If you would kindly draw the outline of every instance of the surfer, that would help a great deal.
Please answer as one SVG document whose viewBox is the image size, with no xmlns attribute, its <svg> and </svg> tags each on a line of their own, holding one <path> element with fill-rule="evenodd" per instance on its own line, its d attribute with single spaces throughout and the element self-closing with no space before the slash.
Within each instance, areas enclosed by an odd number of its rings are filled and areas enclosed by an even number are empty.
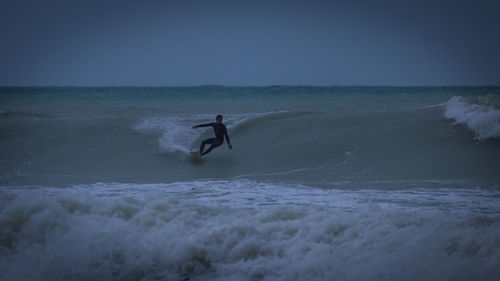
<svg viewBox="0 0 500 281">
<path fill-rule="evenodd" d="M 201 143 L 200 148 L 200 155 L 204 155 L 210 152 L 215 148 L 223 144 L 224 140 L 224 136 L 225 136 L 229 149 L 232 149 L 226 127 L 222 122 L 223 116 L 217 114 L 215 123 L 210 123 L 198 125 L 193 125 L 192 128 L 195 129 L 199 127 L 208 127 L 210 126 L 214 128 L 215 138 L 210 138 L 206 139 Z M 210 147 L 204 152 L 204 146 L 210 143 Z"/>
</svg>

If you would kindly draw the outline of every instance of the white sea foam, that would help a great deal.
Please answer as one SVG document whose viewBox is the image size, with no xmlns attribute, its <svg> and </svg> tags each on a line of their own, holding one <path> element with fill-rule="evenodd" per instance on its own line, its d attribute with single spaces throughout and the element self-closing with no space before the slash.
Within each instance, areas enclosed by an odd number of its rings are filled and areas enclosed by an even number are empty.
<svg viewBox="0 0 500 281">
<path fill-rule="evenodd" d="M 188 119 L 184 119 L 177 117 L 151 117 L 143 120 L 132 127 L 140 132 L 151 133 L 155 133 L 160 135 L 159 141 L 159 147 L 161 152 L 173 152 L 175 151 L 188 152 L 192 144 L 199 134 L 191 129 L 192 122 Z"/>
<path fill-rule="evenodd" d="M 385 192 L 378 190 L 326 190 L 237 180 L 233 181 L 201 181 L 166 184 L 98 184 L 62 189 L 41 188 L 35 189 L 5 189 L 0 195 L 0 280 L 319 280 L 498 280 L 500 276 L 500 223 L 497 191 L 440 189 Z"/>
<path fill-rule="evenodd" d="M 473 99 L 468 99 L 458 96 L 453 97 L 445 103 L 445 110 L 444 115 L 446 118 L 454 120 L 458 124 L 464 124 L 475 133 L 477 139 L 500 138 L 500 97 L 496 95 L 488 95 Z"/>
<path fill-rule="evenodd" d="M 205 131 L 201 130 L 194 130 L 190 127 L 196 124 L 213 122 L 215 114 L 195 114 L 189 115 L 184 115 L 156 117 L 147 118 L 133 125 L 133 129 L 145 133 L 155 133 L 160 135 L 159 141 L 159 147 L 161 152 L 174 152 L 178 151 L 186 153 L 192 149 L 193 144 L 200 136 Z M 228 114 L 224 115 L 224 122 L 229 129 L 233 129 L 248 121 L 268 115 L 274 114 L 278 114 L 281 112 L 268 112 L 266 113 L 255 113 L 233 114 Z"/>
</svg>

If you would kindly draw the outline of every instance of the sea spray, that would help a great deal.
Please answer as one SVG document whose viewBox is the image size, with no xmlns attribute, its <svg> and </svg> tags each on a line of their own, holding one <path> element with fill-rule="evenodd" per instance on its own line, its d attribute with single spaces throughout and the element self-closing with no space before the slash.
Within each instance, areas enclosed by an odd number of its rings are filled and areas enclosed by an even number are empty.
<svg viewBox="0 0 500 281">
<path fill-rule="evenodd" d="M 472 131 L 473 131 L 477 139 L 482 140 L 490 138 L 500 138 L 500 96 L 496 95 L 487 95 L 471 98 L 466 98 L 458 96 L 453 97 L 445 103 L 445 112 L 444 114 L 446 118 L 454 120 L 456 124 L 462 124 L 467 126 Z"/>
<path fill-rule="evenodd" d="M 159 135 L 158 144 L 161 152 L 174 152 L 178 151 L 186 153 L 192 149 L 195 141 L 199 139 L 204 130 L 195 131 L 190 127 L 193 125 L 214 122 L 216 114 L 186 114 L 179 116 L 161 116 L 146 118 L 133 124 L 132 128 L 140 132 L 155 134 Z M 287 112 L 268 112 L 264 113 L 229 114 L 224 115 L 224 122 L 229 129 L 233 129 L 247 122 L 258 119 L 265 116 L 272 116 L 282 114 Z"/>
</svg>

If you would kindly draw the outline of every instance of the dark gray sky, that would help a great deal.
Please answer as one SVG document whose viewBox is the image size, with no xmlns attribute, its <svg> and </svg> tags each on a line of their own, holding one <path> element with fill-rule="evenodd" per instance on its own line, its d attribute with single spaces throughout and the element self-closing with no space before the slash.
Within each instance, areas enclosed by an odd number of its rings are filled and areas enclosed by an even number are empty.
<svg viewBox="0 0 500 281">
<path fill-rule="evenodd" d="M 203 84 L 250 85 L 500 85 L 500 1 L 474 0 L 455 0 L 383 1 L 367 0 L 335 1 L 240 1 L 236 0 L 216 1 L 207 0 L 151 1 L 101 1 L 46 0 L 42 1 L 4 0 L 0 3 L 0 85 L 196 85 Z"/>
</svg>

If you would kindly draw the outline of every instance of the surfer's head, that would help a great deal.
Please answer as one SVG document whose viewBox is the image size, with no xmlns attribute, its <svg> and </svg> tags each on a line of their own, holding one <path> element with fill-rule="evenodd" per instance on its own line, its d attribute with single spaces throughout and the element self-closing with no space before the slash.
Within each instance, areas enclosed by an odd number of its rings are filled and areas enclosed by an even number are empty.
<svg viewBox="0 0 500 281">
<path fill-rule="evenodd" d="M 222 123 L 223 116 L 219 114 L 219 115 L 216 116 L 216 122 L 220 124 L 221 123 Z"/>
</svg>

